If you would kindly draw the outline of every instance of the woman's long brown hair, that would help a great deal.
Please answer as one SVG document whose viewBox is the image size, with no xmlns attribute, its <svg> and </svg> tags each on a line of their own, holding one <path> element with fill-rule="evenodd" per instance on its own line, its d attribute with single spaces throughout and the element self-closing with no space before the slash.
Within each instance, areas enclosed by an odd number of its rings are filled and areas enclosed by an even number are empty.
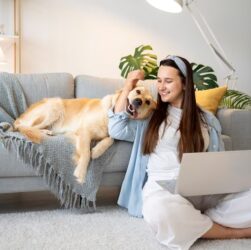
<svg viewBox="0 0 251 250">
<path fill-rule="evenodd" d="M 165 59 L 160 62 L 160 66 L 168 66 L 177 69 L 181 78 L 185 88 L 183 98 L 182 104 L 181 108 L 183 109 L 180 124 L 178 129 L 180 132 L 180 139 L 178 145 L 179 159 L 181 160 L 183 153 L 190 152 L 199 152 L 203 151 L 204 147 L 204 141 L 202 135 L 201 128 L 201 124 L 204 121 L 201 109 L 196 105 L 192 69 L 190 64 L 185 58 L 179 57 L 184 62 L 186 66 L 187 76 L 185 77 L 178 67 L 174 61 L 169 59 Z M 157 144 L 159 137 L 159 128 L 162 122 L 165 122 L 166 126 L 166 118 L 168 115 L 168 107 L 169 103 L 162 101 L 160 96 L 158 93 L 157 103 L 157 107 L 152 116 L 145 134 L 143 146 L 143 154 L 149 154 L 153 152 Z"/>
</svg>

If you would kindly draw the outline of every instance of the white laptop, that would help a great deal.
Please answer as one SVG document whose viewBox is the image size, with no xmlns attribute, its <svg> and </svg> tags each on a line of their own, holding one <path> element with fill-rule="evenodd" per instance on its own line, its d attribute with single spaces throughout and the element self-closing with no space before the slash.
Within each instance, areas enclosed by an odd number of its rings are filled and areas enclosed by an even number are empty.
<svg viewBox="0 0 251 250">
<path fill-rule="evenodd" d="M 183 156 L 177 181 L 173 182 L 167 181 L 158 181 L 158 184 L 172 192 L 180 194 L 183 196 L 194 196 L 216 194 L 233 193 L 248 190 L 251 186 L 251 150 L 243 150 L 239 151 L 206 152 L 198 153 L 184 153 Z"/>
</svg>

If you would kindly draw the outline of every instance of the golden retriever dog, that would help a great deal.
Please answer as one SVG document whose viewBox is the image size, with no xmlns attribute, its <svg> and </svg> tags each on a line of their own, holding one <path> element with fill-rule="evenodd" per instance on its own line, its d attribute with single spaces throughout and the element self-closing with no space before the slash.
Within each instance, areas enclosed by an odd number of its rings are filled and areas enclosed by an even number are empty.
<svg viewBox="0 0 251 250">
<path fill-rule="evenodd" d="M 115 103 L 120 93 L 120 91 L 115 94 L 106 96 L 101 99 L 90 99 L 86 98 L 76 99 L 46 98 L 30 106 L 14 123 L 14 129 L 22 134 L 34 143 L 40 143 L 47 135 L 65 134 L 75 140 L 71 140 L 75 147 L 75 152 L 73 158 L 76 164 L 76 168 L 74 174 L 78 182 L 83 183 L 85 179 L 86 173 L 90 158 L 94 159 L 100 157 L 113 143 L 113 139 L 108 134 L 108 117 L 107 112 Z M 146 119 L 156 107 L 156 103 L 153 99 L 149 91 L 144 86 L 138 86 L 129 93 L 128 100 L 127 111 L 132 119 Z M 91 140 L 99 142 L 90 150 Z"/>
</svg>

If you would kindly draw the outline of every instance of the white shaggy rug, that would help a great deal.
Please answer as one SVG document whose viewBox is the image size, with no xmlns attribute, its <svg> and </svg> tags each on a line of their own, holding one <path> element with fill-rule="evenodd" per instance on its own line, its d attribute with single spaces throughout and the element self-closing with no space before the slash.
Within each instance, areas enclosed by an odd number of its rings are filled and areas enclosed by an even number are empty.
<svg viewBox="0 0 251 250">
<path fill-rule="evenodd" d="M 6 213 L 0 214 L 0 250 L 38 250 L 42 249 L 49 250 L 54 250 L 58 249 L 63 250 L 115 250 L 157 250 L 168 249 L 162 246 L 156 241 L 152 232 L 144 220 L 135 218 L 129 216 L 126 211 L 115 206 L 103 206 L 98 208 L 98 212 L 91 214 L 75 214 L 66 210 L 59 210 L 32 212 Z M 203 240 L 198 241 L 191 249 L 194 250 L 216 250 L 214 249 L 228 250 L 251 249 L 251 240 L 246 239 L 244 240 L 213 240 L 209 241 Z"/>
</svg>

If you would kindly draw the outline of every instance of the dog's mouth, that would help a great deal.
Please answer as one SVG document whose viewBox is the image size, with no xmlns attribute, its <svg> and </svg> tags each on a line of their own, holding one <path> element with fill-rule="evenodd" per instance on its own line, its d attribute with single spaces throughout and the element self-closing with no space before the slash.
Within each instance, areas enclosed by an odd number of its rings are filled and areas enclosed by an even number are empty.
<svg viewBox="0 0 251 250">
<path fill-rule="evenodd" d="M 129 100 L 127 100 L 127 103 L 126 112 L 130 115 L 135 119 L 138 117 L 138 113 L 135 106 L 129 103 Z"/>
</svg>

